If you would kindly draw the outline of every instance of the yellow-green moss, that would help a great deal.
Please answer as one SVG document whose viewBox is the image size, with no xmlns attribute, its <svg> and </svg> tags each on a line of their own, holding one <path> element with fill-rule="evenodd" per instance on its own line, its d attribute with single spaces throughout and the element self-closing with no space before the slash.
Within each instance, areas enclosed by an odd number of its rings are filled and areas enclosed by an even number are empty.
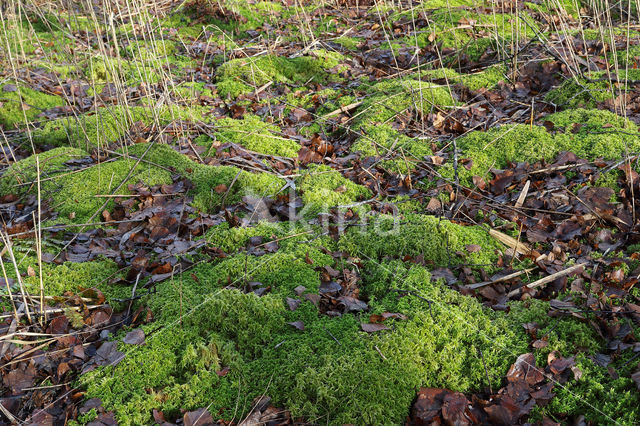
<svg viewBox="0 0 640 426">
<path fill-rule="evenodd" d="M 478 90 L 482 88 L 491 89 L 495 87 L 501 81 L 505 80 L 506 67 L 500 64 L 491 66 L 481 71 L 468 74 L 459 73 L 455 70 L 450 68 L 441 68 L 421 71 L 420 74 L 424 77 L 435 80 L 446 80 L 449 84 L 460 83 L 472 90 Z"/>
<path fill-rule="evenodd" d="M 67 155 L 63 155 L 64 147 L 42 154 L 41 159 L 53 179 L 42 181 L 42 189 L 43 199 L 48 199 L 53 210 L 58 212 L 59 216 L 56 222 L 83 222 L 94 214 L 106 199 L 96 196 L 111 194 L 127 175 L 136 162 L 147 151 L 143 159 L 122 187 L 117 192 L 121 194 L 128 194 L 127 185 L 141 181 L 147 185 L 154 185 L 172 182 L 172 173 L 164 168 L 169 168 L 191 180 L 195 184 L 192 193 L 194 206 L 204 211 L 209 211 L 218 208 L 223 200 L 228 204 L 237 203 L 245 194 L 260 197 L 273 195 L 281 189 L 285 182 L 276 176 L 266 173 L 250 173 L 234 167 L 204 165 L 194 162 L 166 145 L 158 144 L 148 150 L 148 144 L 137 144 L 125 150 L 131 157 L 117 159 L 99 164 L 93 164 L 81 171 L 72 173 L 64 173 L 63 164 L 67 159 L 83 155 L 81 150 L 73 150 Z M 24 179 L 34 179 L 35 175 L 34 166 L 36 158 L 30 157 L 12 166 L 0 180 L 0 189 L 3 195 L 9 193 L 23 194 L 28 190 L 34 194 L 36 190 L 35 185 L 21 187 L 16 185 L 18 176 L 24 175 Z M 221 184 L 228 186 L 228 191 L 218 192 Z M 109 211 L 114 204 L 111 200 L 106 207 Z"/>
<path fill-rule="evenodd" d="M 60 265 L 46 263 L 42 264 L 43 271 L 44 293 L 49 296 L 59 296 L 68 291 L 76 293 L 82 289 L 86 289 L 94 287 L 100 289 L 108 299 L 115 297 L 125 297 L 130 296 L 130 292 L 125 289 L 120 290 L 113 286 L 107 285 L 106 281 L 110 278 L 114 278 L 119 269 L 117 264 L 110 260 L 97 260 L 79 263 L 73 262 L 66 262 Z M 25 276 L 24 281 L 25 287 L 30 294 L 39 294 L 40 288 L 40 281 L 37 275 L 33 277 Z M 35 271 L 39 271 L 36 257 L 28 257 L 21 260 L 20 267 L 22 271 L 30 267 Z"/>
<path fill-rule="evenodd" d="M 401 258 L 406 255 L 415 256 L 421 255 L 429 263 L 436 266 L 444 266 L 459 263 L 461 255 L 466 259 L 465 263 L 473 263 L 481 265 L 493 265 L 503 247 L 485 231 L 479 227 L 462 226 L 428 215 L 409 214 L 403 217 L 394 218 L 386 215 L 374 216 L 371 223 L 366 227 L 360 226 L 351 228 L 340 241 L 340 248 L 355 255 L 362 255 L 366 259 L 383 259 L 387 257 Z M 471 253 L 467 249 L 468 245 L 479 245 L 481 250 Z"/>
<path fill-rule="evenodd" d="M 138 107 L 111 106 L 99 108 L 95 111 L 78 116 L 66 117 L 47 122 L 45 125 L 33 132 L 33 139 L 35 144 L 45 144 L 57 146 L 68 145 L 84 148 L 88 150 L 109 144 L 126 134 L 133 122 L 141 122 L 147 125 L 157 120 L 161 125 L 165 125 L 174 120 L 202 120 L 203 108 L 194 108 L 164 107 L 157 109 Z"/>
<path fill-rule="evenodd" d="M 526 338 L 506 328 L 503 320 L 495 320 L 478 302 L 430 281 L 429 274 L 422 266 L 408 269 L 402 264 L 367 265 L 362 287 L 406 288 L 434 302 L 432 310 L 420 298 L 408 297 L 399 299 L 395 293 L 385 292 L 379 303 L 374 303 L 373 312 L 404 312 L 409 320 L 396 322 L 393 331 L 371 336 L 360 331 L 360 322 L 367 320 L 351 314 L 335 319 L 318 315 L 315 306 L 305 301 L 295 312 L 285 311 L 284 297 L 294 297 L 293 288 L 301 284 L 311 291 L 317 291 L 319 281 L 315 266 L 331 260 L 327 255 L 311 254 L 317 264 L 309 265 L 304 259 L 304 248 L 296 257 L 280 253 L 259 258 L 239 256 L 226 260 L 214 267 L 202 265 L 170 282 L 160 283 L 157 294 L 162 296 L 150 301 L 152 310 L 158 313 L 153 333 L 142 347 L 121 347 L 128 355 L 118 366 L 106 368 L 83 377 L 90 397 L 100 397 L 108 409 L 114 409 L 119 421 L 125 424 L 150 422 L 152 409 L 159 409 L 171 418 L 179 415 L 179 409 L 193 409 L 206 402 L 212 411 L 226 418 L 246 412 L 252 399 L 268 386 L 275 403 L 287 407 L 294 415 L 329 424 L 401 422 L 406 416 L 418 386 L 439 386 L 463 391 L 488 386 L 483 360 L 492 373 L 491 382 L 496 386 L 517 353 L 526 350 Z M 272 294 L 261 297 L 232 290 L 216 290 L 231 283 L 243 284 L 245 278 L 273 286 Z M 194 362 L 194 351 L 205 351 L 213 345 L 220 361 L 207 364 Z M 228 375 L 218 378 L 213 368 L 222 365 L 232 367 Z M 191 313 L 182 315 L 178 301 L 197 308 Z M 286 324 L 292 321 L 304 321 L 305 331 L 301 332 Z M 247 398 L 237 400 L 238 388 Z M 182 316 L 181 323 L 172 322 Z M 483 359 L 477 353 L 482 349 Z"/>
<path fill-rule="evenodd" d="M 332 207 L 348 205 L 367 197 L 371 197 L 371 192 L 365 187 L 357 184 L 347 179 L 336 170 L 324 165 L 309 165 L 308 169 L 304 171 L 302 176 L 297 183 L 298 187 L 301 192 L 301 197 L 305 205 L 305 213 L 312 215 L 322 211 L 327 211 Z"/>
<path fill-rule="evenodd" d="M 197 163 L 178 153 L 168 146 L 160 144 L 148 152 L 145 158 L 149 162 L 172 169 L 188 178 L 194 185 L 192 192 L 194 198 L 193 203 L 195 207 L 203 211 L 212 211 L 220 207 L 223 200 L 228 205 L 239 202 L 243 196 L 248 195 L 256 197 L 267 197 L 276 194 L 285 184 L 284 180 L 272 174 L 266 173 L 253 173 L 229 166 L 210 166 Z M 129 153 L 139 158 L 147 148 L 147 144 L 137 144 L 127 149 Z M 220 191 L 219 184 L 227 187 L 226 191 Z M 235 180 L 234 185 L 230 184 Z"/>
<path fill-rule="evenodd" d="M 252 115 L 247 115 L 241 120 L 237 120 L 229 118 L 224 118 L 216 121 L 216 135 L 219 141 L 223 143 L 232 142 L 242 146 L 252 151 L 265 154 L 286 157 L 297 157 L 299 151 L 301 147 L 299 143 L 294 140 L 280 136 L 281 132 L 279 127 L 262 121 L 259 117 Z"/>
<path fill-rule="evenodd" d="M 627 152 L 635 152 L 640 150 L 640 143 L 634 134 L 637 133 L 637 125 L 609 111 L 578 109 L 568 110 L 547 116 L 544 120 L 552 122 L 556 126 L 551 134 L 543 126 L 511 125 L 491 129 L 485 132 L 479 131 L 472 132 L 457 140 L 457 146 L 461 151 L 461 159 L 469 158 L 473 162 L 469 170 L 465 167 L 458 167 L 458 174 L 463 183 L 470 184 L 472 176 L 487 178 L 490 168 L 505 169 L 509 162 L 535 162 L 541 160 L 551 160 L 561 151 L 571 151 L 581 158 L 592 160 L 598 158 L 609 160 L 620 158 Z M 447 164 L 438 170 L 446 178 L 452 179 L 454 175 L 453 164 Z"/>
<path fill-rule="evenodd" d="M 0 86 L 0 124 L 8 128 L 13 128 L 20 124 L 25 124 L 25 117 L 27 122 L 33 121 L 44 111 L 50 108 L 64 105 L 64 101 L 62 97 L 47 94 L 34 90 L 21 84 L 15 85 L 16 91 L 6 91 L 11 86 L 7 85 Z"/>
<path fill-rule="evenodd" d="M 391 159 L 381 161 L 381 166 L 390 171 L 398 173 L 405 174 L 414 169 L 417 161 L 422 161 L 426 155 L 432 155 L 430 140 L 426 139 L 416 139 L 407 137 L 394 129 L 390 126 L 385 124 L 376 126 L 372 125 L 363 126 L 361 129 L 364 134 L 355 141 L 351 147 L 351 152 L 358 152 L 364 156 L 374 156 L 387 157 Z"/>
<path fill-rule="evenodd" d="M 97 197 L 99 195 L 110 195 L 126 177 L 136 161 L 132 159 L 122 159 L 95 165 L 81 172 L 67 175 L 46 183 L 43 191 L 51 197 L 53 209 L 58 212 L 63 220 L 75 213 L 75 221 L 83 223 L 97 212 L 95 219 L 101 220 L 99 209 L 105 202 L 105 198 Z M 128 194 L 127 185 L 142 182 L 148 185 L 168 184 L 172 182 L 171 173 L 145 163 L 140 163 L 118 192 Z M 110 210 L 113 206 L 113 201 L 109 201 L 106 208 Z"/>
<path fill-rule="evenodd" d="M 342 59 L 341 55 L 334 52 L 314 51 L 315 56 L 303 56 L 291 58 L 269 55 L 247 58 L 234 59 L 224 63 L 217 69 L 216 74 L 218 92 L 223 96 L 236 97 L 241 94 L 248 93 L 269 82 L 291 84 L 298 83 L 323 82 L 332 77 L 327 70 L 338 65 Z"/>
<path fill-rule="evenodd" d="M 6 195 L 11 193 L 18 194 L 23 194 L 35 187 L 38 176 L 37 171 L 36 156 L 34 155 L 19 161 L 9 166 L 0 178 L 0 195 Z M 60 147 L 38 154 L 40 166 L 40 177 L 42 180 L 47 179 L 68 171 L 68 168 L 64 165 L 69 160 L 82 158 L 88 156 L 85 151 L 75 148 L 68 148 Z"/>
<path fill-rule="evenodd" d="M 435 107 L 445 108 L 457 105 L 457 101 L 453 98 L 447 86 L 441 86 L 417 80 L 392 79 L 377 83 L 365 88 L 368 95 L 355 113 L 353 126 L 356 130 L 364 125 L 384 124 L 390 121 L 397 115 L 402 115 L 412 111 L 423 113 L 430 111 Z"/>
</svg>

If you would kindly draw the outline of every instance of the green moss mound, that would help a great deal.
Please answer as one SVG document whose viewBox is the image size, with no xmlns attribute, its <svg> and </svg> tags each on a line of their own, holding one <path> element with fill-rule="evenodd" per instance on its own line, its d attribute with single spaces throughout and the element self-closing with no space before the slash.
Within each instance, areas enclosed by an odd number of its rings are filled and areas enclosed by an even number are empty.
<svg viewBox="0 0 640 426">
<path fill-rule="evenodd" d="M 126 134 L 133 123 L 140 122 L 146 125 L 156 122 L 161 125 L 165 125 L 175 120 L 186 120 L 195 121 L 203 119 L 202 110 L 197 108 L 164 107 L 157 109 L 138 107 L 111 106 L 99 108 L 95 111 L 75 117 L 65 117 L 50 121 L 40 128 L 33 131 L 33 139 L 35 144 L 47 144 L 57 146 L 68 145 L 83 148 L 89 151 L 94 148 L 108 145 Z"/>
<path fill-rule="evenodd" d="M 100 397 L 124 424 L 150 421 L 152 408 L 160 409 L 169 417 L 179 416 L 179 408 L 193 409 L 205 404 L 225 418 L 242 415 L 248 410 L 251 400 L 267 388 L 275 403 L 289 408 L 293 415 L 331 424 L 353 423 L 359 419 L 374 424 L 402 421 L 407 414 L 416 389 L 422 385 L 468 390 L 489 385 L 478 350 L 495 375 L 490 380 L 496 385 L 512 360 L 502 352 L 507 347 L 517 353 L 527 347 L 522 334 L 503 329 L 505 321 L 497 320 L 477 302 L 430 280 L 429 272 L 423 267 L 406 267 L 400 262 L 379 264 L 367 262 L 362 284 L 364 291 L 371 296 L 372 312 L 404 312 L 410 319 L 393 323 L 394 330 L 370 336 L 360 330 L 360 322 L 367 322 L 367 316 L 347 314 L 340 318 L 319 317 L 314 305 L 306 300 L 296 311 L 286 311 L 285 297 L 295 297 L 294 288 L 302 284 L 311 293 L 319 291 L 319 276 L 314 267 L 333 264 L 333 259 L 317 249 L 318 241 L 305 244 L 298 240 L 283 246 L 279 252 L 261 257 L 238 255 L 214 265 L 203 265 L 168 282 L 160 283 L 156 297 L 149 300 L 151 310 L 159 313 L 156 322 L 149 326 L 146 346 L 133 348 L 121 347 L 128 355 L 118 366 L 105 368 L 82 378 L 90 397 Z M 271 293 L 262 297 L 227 289 L 231 286 L 241 287 L 246 280 L 258 281 L 271 287 Z M 435 302 L 432 311 L 418 298 L 398 298 L 396 294 L 376 290 L 401 286 Z M 261 225 L 236 241 L 255 234 L 273 235 L 273 227 Z M 288 325 L 292 321 L 304 321 L 305 331 L 299 331 Z M 220 378 L 215 372 L 223 366 L 231 367 L 229 374 Z M 178 299 L 186 306 L 196 306 L 192 312 L 182 312 Z"/>
<path fill-rule="evenodd" d="M 64 105 L 64 101 L 61 97 L 40 92 L 20 84 L 18 85 L 4 85 L 0 86 L 0 124 L 7 128 L 13 128 L 20 124 L 25 124 L 34 120 L 44 111 L 50 108 Z M 17 89 L 14 91 L 8 91 L 11 89 Z"/>
<path fill-rule="evenodd" d="M 34 155 L 10 165 L 0 178 L 0 194 L 17 194 L 21 195 L 37 188 L 38 170 L 36 155 Z M 68 172 L 69 170 L 65 163 L 71 160 L 87 157 L 87 153 L 81 149 L 60 147 L 38 154 L 41 180 L 52 178 L 62 173 Z M 46 181 L 43 186 L 47 186 Z"/>
<path fill-rule="evenodd" d="M 457 140 L 457 146 L 462 152 L 461 158 L 468 158 L 472 160 L 472 166 L 468 169 L 464 167 L 458 167 L 459 177 L 464 184 L 470 184 L 472 176 L 488 178 L 490 169 L 505 169 L 509 163 L 524 162 L 532 163 L 541 160 L 551 161 L 560 151 L 571 151 L 581 158 L 592 160 L 599 158 L 610 160 L 621 158 L 628 152 L 637 152 L 640 148 L 640 143 L 637 137 L 637 126 L 628 120 L 608 111 L 583 109 L 577 108 L 546 116 L 544 120 L 553 123 L 554 128 L 550 133 L 544 126 L 507 125 L 484 132 L 480 131 L 472 132 Z M 438 171 L 445 177 L 452 180 L 454 174 L 453 165 L 447 164 Z"/>
<path fill-rule="evenodd" d="M 467 74 L 460 73 L 451 68 L 441 68 L 433 70 L 426 70 L 419 72 L 423 76 L 435 80 L 446 80 L 449 84 L 459 83 L 472 90 L 478 90 L 482 88 L 490 89 L 495 88 L 500 81 L 505 81 L 506 67 L 502 65 L 493 65 L 481 71 Z"/>
<path fill-rule="evenodd" d="M 414 139 L 402 134 L 388 125 L 381 125 L 377 126 L 368 126 L 363 130 L 366 134 L 358 138 L 351 147 L 351 152 L 357 152 L 364 156 L 374 156 L 387 157 L 391 159 L 381 161 L 381 166 L 393 172 L 405 174 L 414 169 L 416 161 L 422 161 L 424 157 L 432 154 L 430 140 L 426 139 Z"/>
<path fill-rule="evenodd" d="M 285 138 L 278 135 L 282 132 L 279 127 L 262 121 L 259 117 L 253 115 L 249 115 L 240 120 L 225 118 L 221 119 L 216 122 L 216 126 L 217 130 L 216 135 L 222 143 L 232 142 L 244 147 L 252 151 L 264 154 L 286 157 L 297 157 L 299 151 L 301 147 L 299 143 L 294 140 Z"/>
<path fill-rule="evenodd" d="M 153 409 L 161 410 L 169 420 L 182 416 L 180 410 L 205 406 L 225 419 L 242 417 L 249 409 L 254 397 L 267 393 L 277 406 L 286 406 L 295 417 L 301 416 L 311 422 L 385 424 L 404 422 L 419 386 L 441 387 L 466 392 L 499 387 L 509 366 L 519 354 L 529 351 L 529 340 L 521 324 L 536 321 L 547 334 L 550 346 L 537 355 L 544 358 L 550 349 L 569 355 L 575 352 L 575 345 L 590 355 L 602 347 L 590 327 L 575 320 L 549 318 L 547 301 L 513 302 L 510 313 L 489 311 L 475 300 L 431 279 L 428 268 L 403 262 L 404 255 L 422 255 L 435 266 L 448 264 L 447 247 L 454 251 L 453 261 L 495 261 L 499 245 L 477 229 L 456 225 L 427 216 L 410 215 L 403 219 L 396 236 L 372 237 L 373 233 L 348 232 L 335 247 L 329 237 L 313 238 L 278 224 L 262 223 L 249 228 L 214 227 L 207 236 L 209 243 L 228 250 L 239 250 L 251 237 L 263 236 L 265 241 L 279 239 L 279 252 L 258 257 L 240 253 L 214 264 L 201 264 L 189 272 L 158 284 L 157 293 L 146 302 L 157 315 L 155 323 L 145 326 L 147 337 L 145 346 L 118 345 L 127 355 L 120 364 L 95 371 L 81 378 L 89 397 L 100 397 L 107 409 L 113 409 L 122 424 L 150 423 Z M 341 266 L 320 248 L 339 249 L 359 258 L 360 289 L 371 310 L 363 314 L 345 314 L 337 319 L 318 314 L 316 306 L 304 299 L 296 311 L 287 310 L 285 298 L 296 298 L 295 288 L 303 285 L 310 294 L 318 292 L 320 281 L 316 266 Z M 368 321 L 369 313 L 398 312 L 407 316 L 406 320 L 389 320 L 389 330 L 373 334 L 362 333 L 360 324 Z M 249 282 L 260 282 L 271 291 L 262 297 L 240 291 Z M 580 399 L 590 391 L 579 383 L 572 388 Z M 287 324 L 301 320 L 305 327 L 302 332 Z M 625 395 L 622 403 L 609 408 L 627 407 L 631 397 Z M 467 244 L 481 245 L 481 251 L 466 251 Z M 216 373 L 229 366 L 226 376 Z M 403 298 L 395 289 L 409 294 Z M 378 233 L 388 231 L 383 225 Z"/>
<path fill-rule="evenodd" d="M 340 248 L 348 252 L 362 256 L 366 260 L 379 260 L 390 257 L 395 258 L 401 258 L 405 256 L 423 256 L 425 261 L 434 266 L 445 266 L 459 262 L 464 258 L 466 263 L 474 263 L 480 265 L 489 265 L 494 263 L 502 247 L 482 228 L 461 226 L 432 216 L 412 214 L 402 218 L 383 215 L 374 217 L 373 222 L 364 227 L 355 227 L 349 230 L 340 242 Z M 478 251 L 476 246 L 469 250 L 469 245 L 480 246 Z"/>
<path fill-rule="evenodd" d="M 456 101 L 447 87 L 410 79 L 392 79 L 376 83 L 364 89 L 368 95 L 354 115 L 353 127 L 357 129 L 361 127 L 387 123 L 394 119 L 398 114 L 405 114 L 412 111 L 423 113 L 430 111 L 434 108 L 445 108 L 457 105 Z"/>
<path fill-rule="evenodd" d="M 167 145 L 159 144 L 150 147 L 145 143 L 127 147 L 124 157 L 96 164 L 91 164 L 80 170 L 70 171 L 64 166 L 65 162 L 75 158 L 86 157 L 86 153 L 79 149 L 59 147 L 40 155 L 42 181 L 41 185 L 42 197 L 49 201 L 54 211 L 59 213 L 58 222 L 77 221 L 81 223 L 96 213 L 106 200 L 100 195 L 110 195 L 127 176 L 132 168 L 136 166 L 133 172 L 119 190 L 118 194 L 128 194 L 127 185 L 141 182 L 148 186 L 171 183 L 173 172 L 188 178 L 193 182 L 194 188 L 192 192 L 194 205 L 204 211 L 210 211 L 219 207 L 223 201 L 230 204 L 240 201 L 243 196 L 248 195 L 259 197 L 271 196 L 278 192 L 285 184 L 284 180 L 274 175 L 266 173 L 250 173 L 234 167 L 202 165 L 175 151 Z M 37 192 L 35 156 L 31 156 L 16 163 L 7 169 L 0 179 L 0 195 L 33 193 Z M 112 210 L 114 203 L 110 200 L 105 209 Z M 219 191 L 219 185 L 225 185 L 227 190 Z"/>
<path fill-rule="evenodd" d="M 330 76 L 327 70 L 338 65 L 342 59 L 341 55 L 335 52 L 315 51 L 316 56 L 302 56 L 294 58 L 289 58 L 271 55 L 261 56 L 256 58 L 236 59 L 224 63 L 217 69 L 216 74 L 218 92 L 223 96 L 236 97 L 241 94 L 249 93 L 261 86 L 270 82 L 292 84 L 296 83 L 325 82 Z"/>
<path fill-rule="evenodd" d="M 203 211 L 212 211 L 221 206 L 223 201 L 228 205 L 240 201 L 243 196 L 248 195 L 260 198 L 275 195 L 285 184 L 284 179 L 269 173 L 251 173 L 235 167 L 225 166 L 212 166 L 200 164 L 177 152 L 167 145 L 159 144 L 147 152 L 144 159 L 152 163 L 174 170 L 191 180 L 194 186 L 192 193 L 195 207 Z M 128 148 L 126 152 L 140 159 L 149 146 L 147 144 L 137 144 Z M 219 185 L 225 185 L 226 189 L 222 192 Z"/>
<path fill-rule="evenodd" d="M 68 291 L 77 293 L 84 289 L 93 288 L 98 288 L 103 291 L 109 304 L 115 296 L 125 298 L 130 296 L 130 290 L 120 287 L 111 286 L 106 284 L 107 279 L 115 277 L 119 270 L 118 265 L 110 260 L 97 260 L 83 263 L 67 262 L 60 265 L 42 263 L 44 290 L 46 295 L 59 296 Z M 40 288 L 39 276 L 30 277 L 26 276 L 24 280 L 26 290 L 31 294 L 39 294 Z M 35 271 L 39 271 L 37 258 L 30 256 L 20 260 L 20 271 L 26 271 L 28 267 L 32 267 Z"/>
<path fill-rule="evenodd" d="M 360 200 L 371 196 L 371 192 L 365 187 L 357 184 L 347 179 L 336 170 L 328 166 L 322 165 L 311 165 L 304 171 L 297 184 L 300 191 L 302 199 L 305 205 L 305 213 L 311 215 L 317 214 L 318 212 L 327 211 L 333 207 L 350 205 Z"/>
<path fill-rule="evenodd" d="M 391 158 L 382 162 L 382 166 L 394 172 L 406 173 L 415 167 L 415 160 L 422 160 L 424 156 L 431 154 L 430 144 L 425 140 L 412 139 L 395 130 L 392 125 L 396 117 L 416 114 L 420 115 L 436 109 L 446 109 L 458 104 L 447 87 L 410 79 L 392 79 L 364 87 L 367 95 L 353 117 L 352 129 L 362 134 L 351 147 L 351 152 L 358 152 L 364 156 L 378 156 Z"/>
<path fill-rule="evenodd" d="M 632 89 L 634 81 L 640 79 L 640 71 L 637 69 L 627 69 L 621 64 L 621 68 L 614 72 L 609 73 L 602 71 L 586 73 L 584 76 L 575 77 L 566 79 L 561 85 L 549 91 L 545 96 L 545 100 L 563 108 L 595 108 L 598 104 L 608 100 L 614 99 L 619 93 Z M 640 48 L 630 49 L 630 55 L 640 50 Z M 622 55 L 626 58 L 626 51 L 618 54 Z"/>
</svg>

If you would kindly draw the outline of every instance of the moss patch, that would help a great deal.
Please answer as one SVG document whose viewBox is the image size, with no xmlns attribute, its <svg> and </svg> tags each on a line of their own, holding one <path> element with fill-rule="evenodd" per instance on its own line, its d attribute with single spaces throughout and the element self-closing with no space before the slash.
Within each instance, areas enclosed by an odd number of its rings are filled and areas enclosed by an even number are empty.
<svg viewBox="0 0 640 426">
<path fill-rule="evenodd" d="M 50 108 L 64 105 L 64 101 L 62 97 L 47 94 L 37 91 L 20 84 L 21 85 L 6 85 L 0 86 L 0 124 L 8 128 L 13 128 L 20 124 L 25 124 L 25 119 L 30 122 L 36 119 L 39 114 Z"/>
<path fill-rule="evenodd" d="M 366 259 L 383 259 L 387 257 L 400 258 L 406 255 L 413 256 L 423 256 L 426 262 L 435 266 L 446 266 L 450 263 L 454 264 L 464 257 L 467 263 L 475 263 L 481 265 L 490 265 L 494 263 L 501 247 L 487 232 L 476 227 L 464 227 L 432 216 L 411 214 L 401 218 L 395 218 L 383 215 L 375 217 L 375 221 L 367 227 L 355 227 L 349 230 L 339 243 L 342 249 L 355 255 L 360 254 Z M 467 245 L 480 245 L 480 250 L 473 253 L 469 252 Z"/>
<path fill-rule="evenodd" d="M 88 151 L 94 148 L 103 146 L 115 141 L 126 134 L 133 122 L 141 122 L 147 125 L 157 121 L 163 126 L 174 120 L 202 120 L 202 110 L 198 108 L 165 107 L 155 110 L 150 108 L 140 107 L 126 108 L 122 106 L 110 106 L 96 109 L 98 110 L 75 117 L 66 117 L 47 122 L 44 126 L 33 131 L 33 139 L 35 144 L 48 144 L 56 146 L 67 145 L 84 148 Z"/>
<path fill-rule="evenodd" d="M 553 132 L 548 132 L 543 126 L 509 125 L 483 132 L 479 131 L 473 132 L 457 140 L 457 146 L 462 152 L 462 158 L 473 159 L 471 168 L 458 168 L 459 178 L 467 185 L 475 175 L 487 178 L 490 168 L 501 169 L 507 168 L 509 162 L 535 162 L 541 160 L 551 160 L 561 151 L 571 151 L 581 158 L 592 160 L 599 158 L 608 160 L 620 158 L 628 151 L 633 152 L 640 150 L 640 143 L 633 133 L 637 132 L 637 126 L 629 121 L 610 112 L 598 110 L 573 109 L 550 115 L 545 118 L 556 126 Z M 454 176 L 452 164 L 447 164 L 440 169 L 441 174 L 451 180 Z"/>
<path fill-rule="evenodd" d="M 299 151 L 301 147 L 299 143 L 294 140 L 283 137 L 279 135 L 281 132 L 279 127 L 262 121 L 259 117 L 250 114 L 241 120 L 237 120 L 229 118 L 224 118 L 216 121 L 216 135 L 222 143 L 232 142 L 242 146 L 252 151 L 265 154 L 286 157 L 297 157 Z"/>
<path fill-rule="evenodd" d="M 0 179 L 0 194 L 8 194 L 12 193 L 21 195 L 31 190 L 37 185 L 38 169 L 36 162 L 36 156 L 34 155 L 13 164 L 5 171 Z M 86 157 L 87 153 L 81 149 L 60 147 L 38 154 L 40 166 L 40 177 L 42 180 L 54 177 L 69 170 L 64 164 L 70 160 Z"/>
<path fill-rule="evenodd" d="M 336 170 L 324 165 L 310 165 L 299 180 L 298 184 L 305 207 L 305 212 L 310 215 L 316 214 L 321 211 L 328 211 L 328 209 L 337 206 L 348 205 L 366 197 L 370 197 L 371 193 L 367 188 L 357 184 L 345 178 Z"/>
<path fill-rule="evenodd" d="M 338 65 L 342 56 L 334 52 L 316 51 L 316 56 L 305 56 L 293 58 L 288 58 L 271 55 L 261 56 L 256 58 L 236 59 L 226 62 L 217 69 L 216 75 L 218 92 L 223 96 L 237 97 L 238 95 L 248 93 L 269 82 L 292 84 L 296 83 L 325 82 L 331 75 L 326 71 Z"/>
<path fill-rule="evenodd" d="M 368 265 L 362 283 L 368 294 L 380 296 L 380 301 L 371 301 L 373 312 L 404 312 L 410 319 L 393 324 L 395 330 L 375 335 L 360 332 L 360 322 L 367 318 L 349 314 L 337 319 L 319 316 L 311 302 L 304 302 L 294 313 L 285 309 L 284 297 L 294 297 L 293 288 L 301 284 L 312 292 L 317 291 L 319 279 L 314 267 L 332 262 L 331 258 L 308 246 L 296 244 L 296 251 L 281 252 L 261 258 L 237 256 L 214 266 L 204 265 L 169 282 L 159 283 L 158 297 L 150 300 L 152 310 L 159 313 L 154 332 L 143 347 L 121 347 L 128 355 L 118 366 L 105 368 L 83 377 L 90 397 L 101 397 L 108 409 L 115 409 L 119 420 L 125 423 L 149 422 L 153 408 L 160 409 L 170 418 L 178 416 L 180 408 L 192 409 L 206 403 L 226 419 L 246 412 L 253 397 L 262 393 L 267 386 L 276 404 L 287 406 L 294 415 L 331 424 L 342 424 L 362 419 L 367 423 L 401 422 L 405 418 L 417 388 L 422 385 L 468 390 L 488 385 L 478 348 L 482 350 L 487 367 L 496 374 L 491 379 L 496 386 L 512 359 L 504 353 L 505 347 L 517 354 L 526 349 L 526 338 L 506 329 L 504 320 L 496 319 L 477 302 L 431 281 L 427 270 L 421 267 L 408 268 L 400 264 Z M 272 293 L 261 298 L 234 290 L 217 290 L 230 284 L 240 285 L 246 278 L 272 286 Z M 410 289 L 435 302 L 431 314 L 419 298 L 399 298 L 394 294 L 376 292 L 376 288 L 390 288 L 395 286 Z M 177 299 L 198 309 L 182 317 L 181 325 L 173 321 L 182 315 Z M 306 329 L 301 333 L 285 323 L 303 320 Z M 222 365 L 231 367 L 229 374 L 220 378 L 214 371 Z M 305 262 L 305 252 L 309 253 L 314 265 Z M 237 399 L 238 389 L 242 389 L 243 398 Z M 381 358 L 376 348 L 385 355 L 386 361 Z"/>
</svg>

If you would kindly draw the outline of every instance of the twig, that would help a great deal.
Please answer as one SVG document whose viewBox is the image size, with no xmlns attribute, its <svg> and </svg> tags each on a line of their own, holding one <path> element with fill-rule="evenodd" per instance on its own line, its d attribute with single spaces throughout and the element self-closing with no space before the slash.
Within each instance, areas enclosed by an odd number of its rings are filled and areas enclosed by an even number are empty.
<svg viewBox="0 0 640 426">
<path fill-rule="evenodd" d="M 526 285 L 522 287 L 512 291 L 507 294 L 508 299 L 509 298 L 514 296 L 521 292 L 525 288 L 532 289 L 540 287 L 548 283 L 553 281 L 558 278 L 568 275 L 582 267 L 586 266 L 586 261 L 572 266 L 566 269 L 562 270 L 543 278 Z"/>
<path fill-rule="evenodd" d="M 529 268 L 523 270 L 517 271 L 502 277 L 500 277 L 494 280 L 471 284 L 460 287 L 464 289 L 472 290 L 490 285 L 499 283 L 510 280 L 519 276 L 531 272 L 536 268 Z"/>
<path fill-rule="evenodd" d="M 387 359 L 384 355 L 380 350 L 376 344 L 374 347 L 383 360 L 385 360 L 386 362 Z"/>
<path fill-rule="evenodd" d="M 333 116 L 350 111 L 358 107 L 363 104 L 363 101 L 358 101 L 339 108 L 335 110 L 320 117 L 318 118 L 324 120 L 325 120 Z"/>
<path fill-rule="evenodd" d="M 523 205 L 526 198 L 527 197 L 530 185 L 530 180 L 527 180 L 515 204 L 515 208 L 519 208 Z"/>
</svg>

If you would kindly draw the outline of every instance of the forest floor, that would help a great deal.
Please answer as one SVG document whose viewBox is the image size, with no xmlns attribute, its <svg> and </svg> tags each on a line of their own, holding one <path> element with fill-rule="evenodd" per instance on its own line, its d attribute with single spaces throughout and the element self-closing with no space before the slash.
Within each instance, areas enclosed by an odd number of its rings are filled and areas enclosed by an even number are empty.
<svg viewBox="0 0 640 426">
<path fill-rule="evenodd" d="M 640 15 L 634 2 L 425 0 L 420 2 L 210 1 L 119 1 L 39 2 L 5 2 L 0 12 L 0 215 L 2 220 L 0 358 L 0 420 L 15 424 L 519 424 L 640 424 L 640 209 L 640 131 Z"/>
</svg>

